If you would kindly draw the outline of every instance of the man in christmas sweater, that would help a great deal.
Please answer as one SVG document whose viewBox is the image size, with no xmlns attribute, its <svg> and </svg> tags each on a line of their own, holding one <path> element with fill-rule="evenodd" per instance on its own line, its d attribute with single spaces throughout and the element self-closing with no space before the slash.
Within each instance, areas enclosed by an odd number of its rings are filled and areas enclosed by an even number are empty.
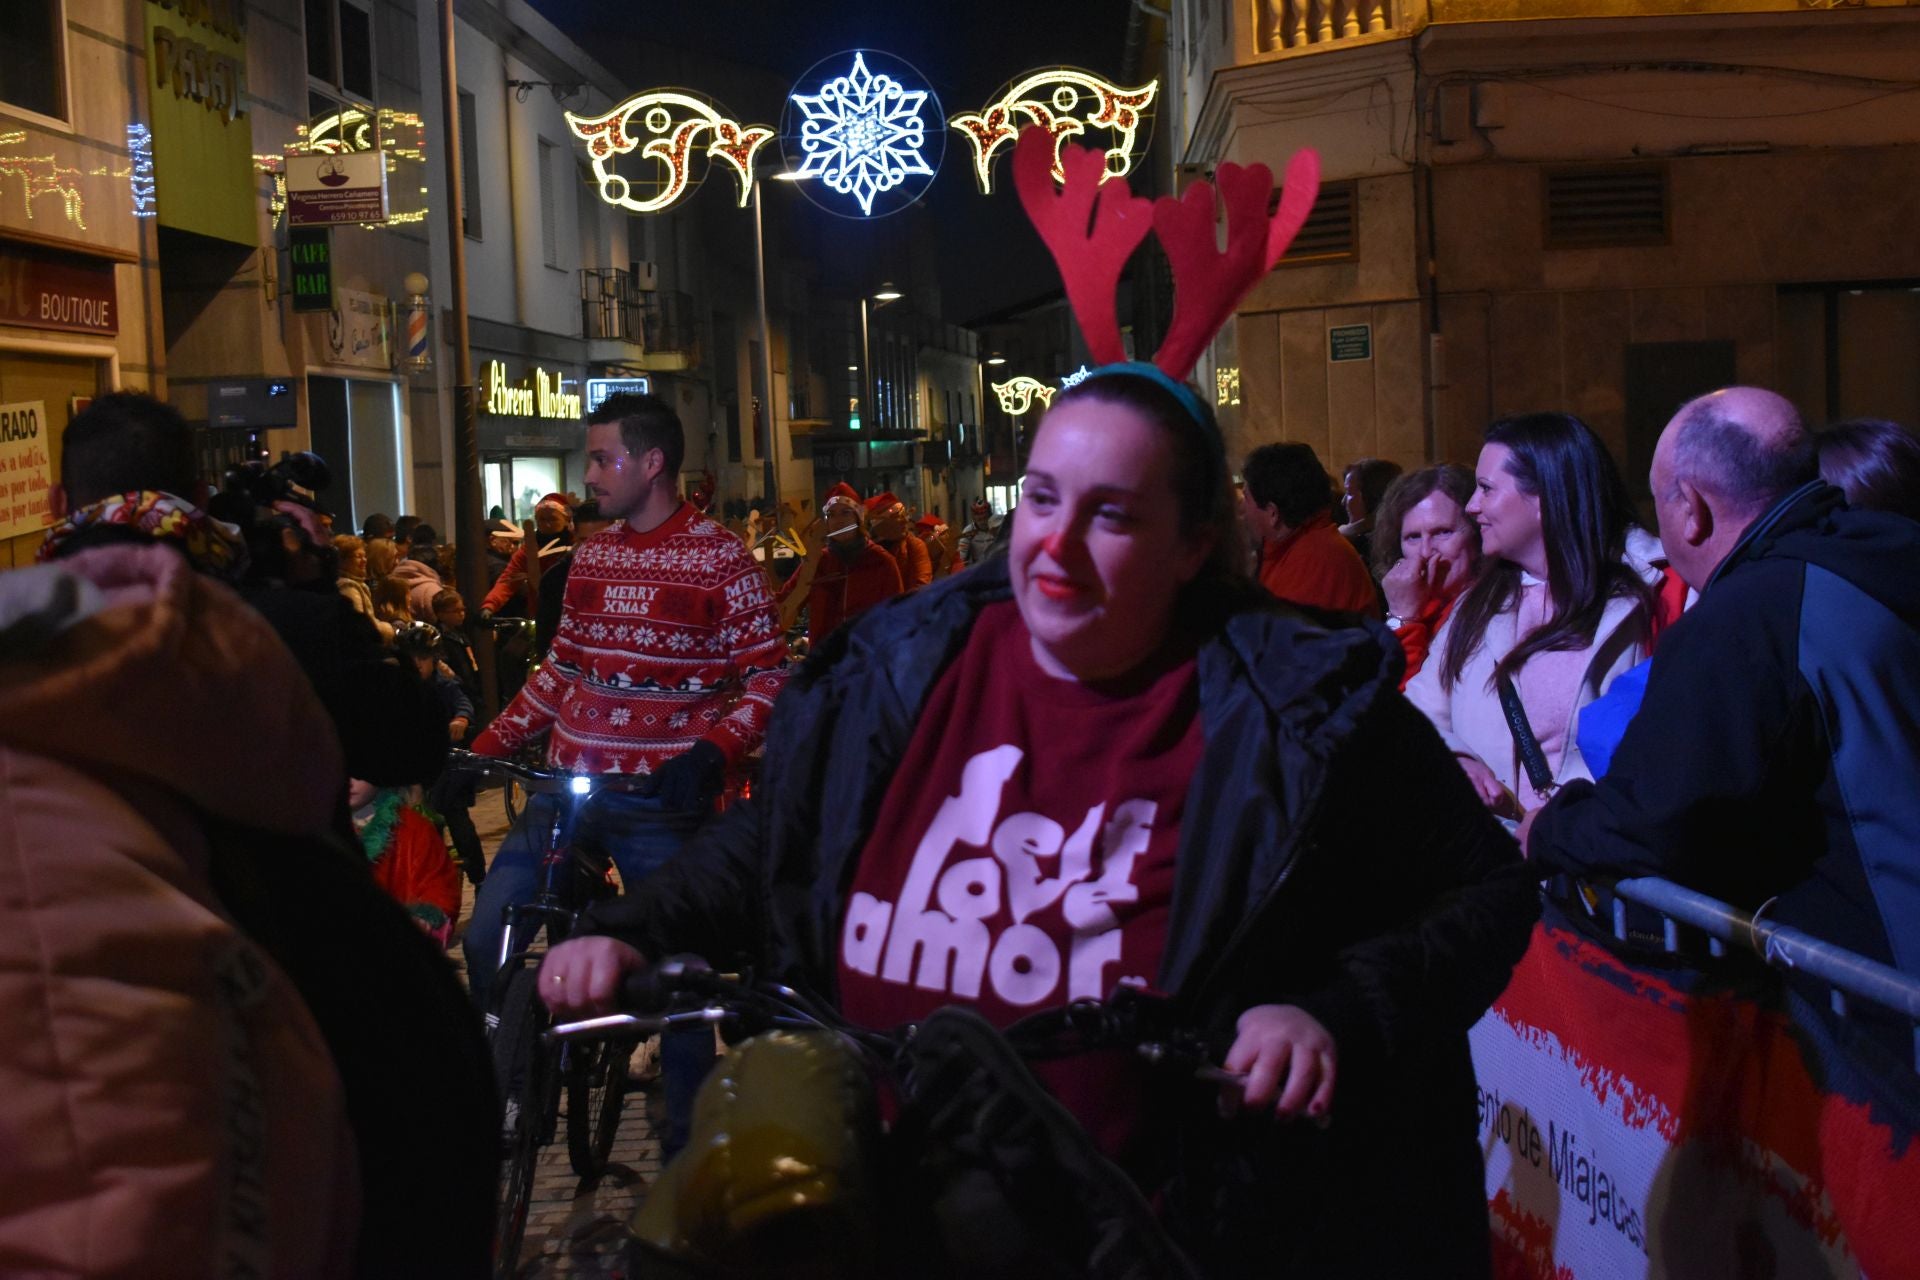
<svg viewBox="0 0 1920 1280">
<path fill-rule="evenodd" d="M 476 753 L 504 757 L 545 731 L 549 767 L 580 773 L 649 773 L 655 782 L 647 794 L 608 792 L 594 800 L 576 827 L 575 842 L 611 853 L 625 885 L 633 886 L 671 858 L 710 810 L 728 766 L 758 746 L 784 677 L 785 645 L 765 575 L 741 542 L 681 499 L 677 488 L 685 443 L 681 423 L 667 403 L 651 395 L 610 396 L 588 419 L 586 485 L 612 526 L 577 545 L 571 561 L 558 629 L 546 663 L 472 745 Z M 537 797 L 507 837 L 485 878 L 464 943 L 471 988 L 482 1010 L 487 1009 L 502 936 L 504 908 L 532 897 L 556 798 Z M 677 1090 L 674 1045 L 663 1052 L 671 1110 Z M 686 1072 L 697 1083 L 701 1063 Z"/>
</svg>

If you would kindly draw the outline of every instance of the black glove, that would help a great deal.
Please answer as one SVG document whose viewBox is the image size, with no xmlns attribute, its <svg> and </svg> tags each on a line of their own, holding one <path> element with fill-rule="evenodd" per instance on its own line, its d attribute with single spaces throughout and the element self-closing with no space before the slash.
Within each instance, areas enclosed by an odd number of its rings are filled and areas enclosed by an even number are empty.
<svg viewBox="0 0 1920 1280">
<path fill-rule="evenodd" d="M 710 807 L 723 784 L 726 761 L 724 753 L 710 741 L 701 738 L 686 751 L 664 762 L 651 774 L 651 784 L 641 794 L 659 797 L 668 811 L 689 813 L 703 811 Z"/>
</svg>

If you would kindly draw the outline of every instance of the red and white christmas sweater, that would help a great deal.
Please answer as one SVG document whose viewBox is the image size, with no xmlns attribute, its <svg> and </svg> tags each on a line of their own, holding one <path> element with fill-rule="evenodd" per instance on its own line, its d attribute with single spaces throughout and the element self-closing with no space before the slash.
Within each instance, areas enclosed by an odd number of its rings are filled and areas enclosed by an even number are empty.
<svg viewBox="0 0 1920 1280">
<path fill-rule="evenodd" d="M 622 522 L 580 544 L 573 552 L 559 625 L 546 662 L 472 746 L 480 754 L 502 757 L 549 728 L 548 763 L 553 768 L 577 772 L 648 773 L 703 738 L 717 745 L 731 763 L 758 745 L 785 675 L 786 650 L 767 577 L 740 540 L 686 503 L 656 529 L 640 534 Z"/>
</svg>

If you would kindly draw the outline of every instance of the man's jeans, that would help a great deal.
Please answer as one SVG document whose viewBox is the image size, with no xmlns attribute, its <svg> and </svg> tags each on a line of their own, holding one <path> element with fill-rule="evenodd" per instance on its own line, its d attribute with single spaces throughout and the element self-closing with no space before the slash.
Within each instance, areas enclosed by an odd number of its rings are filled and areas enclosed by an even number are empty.
<svg viewBox="0 0 1920 1280">
<path fill-rule="evenodd" d="M 536 794 L 505 839 L 477 893 L 473 914 L 462 941 L 472 997 L 482 1012 L 489 1009 L 504 931 L 504 910 L 532 899 L 541 880 L 540 862 L 545 853 L 560 797 Z M 659 798 L 609 791 L 593 797 L 574 829 L 572 842 L 610 854 L 629 893 L 677 854 L 697 828 L 692 823 L 669 821 Z M 714 1059 L 712 1030 L 704 1026 L 670 1032 L 662 1038 L 661 1068 L 668 1113 L 667 1131 L 662 1137 L 663 1154 L 670 1155 L 684 1146 L 689 1136 L 694 1095 Z"/>
</svg>

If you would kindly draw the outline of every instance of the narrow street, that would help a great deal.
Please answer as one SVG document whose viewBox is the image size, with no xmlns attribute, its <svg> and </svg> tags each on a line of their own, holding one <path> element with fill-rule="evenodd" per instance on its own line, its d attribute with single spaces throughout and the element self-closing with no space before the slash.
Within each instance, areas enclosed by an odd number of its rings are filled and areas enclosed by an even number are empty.
<svg viewBox="0 0 1920 1280">
<path fill-rule="evenodd" d="M 541 1157 L 519 1274 L 525 1277 L 613 1277 L 626 1275 L 624 1245 L 627 1220 L 661 1166 L 648 1108 L 659 1103 L 658 1088 L 651 1091 L 632 1090 L 626 1099 L 623 1120 L 604 1175 L 594 1185 L 583 1184 L 570 1168 L 564 1139 L 546 1148 Z M 490 856 L 509 829 L 499 790 L 482 791 L 473 810 L 474 823 Z M 472 916 L 473 891 L 468 885 L 463 901 L 461 929 Z M 457 934 L 449 956 L 464 980 L 464 965 Z"/>
</svg>

